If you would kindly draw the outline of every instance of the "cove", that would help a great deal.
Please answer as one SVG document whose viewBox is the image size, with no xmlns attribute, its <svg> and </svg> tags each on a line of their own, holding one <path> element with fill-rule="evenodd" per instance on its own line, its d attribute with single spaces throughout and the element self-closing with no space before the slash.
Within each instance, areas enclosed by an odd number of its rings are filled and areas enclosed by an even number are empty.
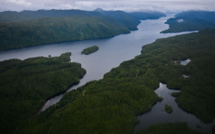
<svg viewBox="0 0 215 134">
<path fill-rule="evenodd" d="M 151 43 L 160 38 L 164 38 L 176 35 L 190 33 L 190 32 L 175 33 L 165 34 L 159 33 L 164 30 L 169 28 L 165 23 L 167 19 L 174 15 L 169 15 L 168 17 L 164 17 L 157 20 L 148 20 L 142 21 L 138 26 L 138 30 L 132 32 L 128 34 L 122 34 L 111 38 L 81 41 L 60 43 L 31 47 L 19 49 L 3 51 L 0 51 L 0 61 L 14 58 L 23 59 L 32 57 L 43 56 L 48 57 L 49 55 L 54 56 L 59 56 L 61 53 L 70 52 L 72 53 L 71 62 L 76 62 L 81 63 L 82 67 L 86 69 L 87 72 L 85 76 L 81 79 L 80 83 L 68 89 L 67 92 L 77 88 L 85 84 L 90 81 L 102 79 L 104 74 L 108 72 L 113 68 L 119 66 L 120 63 L 124 61 L 129 60 L 140 54 L 142 46 Z M 46 105 L 42 108 L 42 112 L 43 111 L 52 105 L 60 101 L 64 94 L 56 96 L 47 101 Z M 84 55 L 80 52 L 85 48 L 87 48 L 95 45 L 99 47 L 98 51 L 89 55 Z"/>
<path fill-rule="evenodd" d="M 190 113 L 188 113 L 182 110 L 175 101 L 175 97 L 174 97 L 170 95 L 174 92 L 179 92 L 179 90 L 169 89 L 166 84 L 160 83 L 159 86 L 160 84 L 159 88 L 156 89 L 155 92 L 158 96 L 163 98 L 164 99 L 160 102 L 157 102 L 152 108 L 149 112 L 143 114 L 138 116 L 139 123 L 134 127 L 134 133 L 138 131 L 137 130 L 146 128 L 153 124 L 167 123 L 182 122 L 186 122 L 188 126 L 189 127 L 198 131 L 205 133 L 212 133 L 211 127 L 215 124 L 215 120 L 214 119 L 213 123 L 205 123 L 198 119 L 197 117 Z M 165 104 L 167 104 L 171 106 L 173 110 L 173 112 L 172 113 L 168 113 L 164 110 L 165 108 Z"/>
</svg>

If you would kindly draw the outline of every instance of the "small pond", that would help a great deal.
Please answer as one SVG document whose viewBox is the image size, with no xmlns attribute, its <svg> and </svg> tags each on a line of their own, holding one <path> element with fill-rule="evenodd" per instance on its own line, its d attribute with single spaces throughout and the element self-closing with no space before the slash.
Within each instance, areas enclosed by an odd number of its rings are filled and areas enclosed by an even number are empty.
<svg viewBox="0 0 215 134">
<path fill-rule="evenodd" d="M 154 105 L 150 111 L 138 116 L 139 123 L 134 127 L 134 134 L 137 130 L 142 129 L 144 129 L 148 127 L 153 124 L 166 123 L 183 122 L 187 122 L 188 127 L 189 127 L 198 131 L 200 131 L 206 133 L 212 133 L 212 127 L 215 122 L 207 124 L 198 119 L 197 117 L 192 114 L 186 112 L 179 107 L 175 101 L 175 97 L 174 97 L 170 95 L 174 92 L 179 92 L 179 90 L 168 89 L 166 84 L 160 83 L 160 87 L 159 88 L 155 90 L 155 92 L 158 96 L 163 98 L 163 101 L 159 102 L 158 102 Z M 164 110 L 165 108 L 165 104 L 166 104 L 170 105 L 173 109 L 173 111 L 172 113 L 168 113 Z"/>
<path fill-rule="evenodd" d="M 184 60 L 179 63 L 184 66 L 185 66 L 190 62 L 192 61 L 189 59 L 186 60 Z"/>
</svg>

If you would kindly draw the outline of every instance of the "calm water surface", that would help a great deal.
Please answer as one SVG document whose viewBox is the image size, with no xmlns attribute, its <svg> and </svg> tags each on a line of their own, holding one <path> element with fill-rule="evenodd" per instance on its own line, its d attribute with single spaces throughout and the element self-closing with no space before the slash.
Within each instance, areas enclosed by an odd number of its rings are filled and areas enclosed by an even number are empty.
<svg viewBox="0 0 215 134">
<path fill-rule="evenodd" d="M 159 96 L 163 98 L 163 101 L 159 102 L 156 103 L 149 112 L 142 114 L 137 117 L 140 122 L 136 125 L 134 129 L 134 134 L 137 130 L 142 129 L 144 129 L 148 127 L 153 124 L 166 123 L 182 122 L 186 122 L 189 127 L 201 132 L 208 133 L 212 133 L 212 127 L 215 123 L 215 121 L 212 122 L 214 123 L 205 123 L 198 119 L 197 117 L 190 113 L 188 113 L 184 111 L 179 107 L 175 101 L 175 97 L 173 97 L 170 95 L 174 92 L 179 92 L 178 90 L 168 89 L 166 84 L 160 83 L 160 87 L 154 91 Z M 166 104 L 170 105 L 173 109 L 173 112 L 169 114 L 164 110 L 165 108 L 165 104 Z"/>
</svg>

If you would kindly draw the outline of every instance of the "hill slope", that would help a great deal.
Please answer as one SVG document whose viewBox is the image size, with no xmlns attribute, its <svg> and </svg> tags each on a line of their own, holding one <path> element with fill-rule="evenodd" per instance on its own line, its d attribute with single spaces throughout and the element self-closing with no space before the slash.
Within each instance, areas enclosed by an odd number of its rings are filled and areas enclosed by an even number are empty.
<svg viewBox="0 0 215 134">
<path fill-rule="evenodd" d="M 215 12 L 205 11 L 185 11 L 187 12 L 182 12 L 178 14 L 176 14 L 175 18 L 171 18 L 167 20 L 166 24 L 169 24 L 169 29 L 162 32 L 165 32 L 163 33 L 174 32 L 191 31 L 197 30 L 201 30 L 209 28 L 215 28 Z"/>
<path fill-rule="evenodd" d="M 140 20 L 153 19 L 160 19 L 158 18 L 163 17 L 167 16 L 163 13 L 159 12 L 130 12 L 132 13 L 128 13 L 130 14 L 136 18 Z"/>
<path fill-rule="evenodd" d="M 0 125 L 0 133 L 3 134 L 12 133 L 18 125 L 22 124 L 25 120 L 31 117 L 36 115 L 47 99 L 55 95 L 65 91 L 72 85 L 77 84 L 79 80 L 86 72 L 78 63 L 70 63 L 70 57 L 71 53 L 66 53 L 58 57 L 49 57 L 51 58 L 40 57 L 27 59 L 22 61 L 17 59 L 13 59 L 5 61 L 0 62 L 0 108 L 1 106 L 0 115 L 0 121 L 2 122 Z"/>
<path fill-rule="evenodd" d="M 122 11 L 105 11 L 101 13 L 93 11 L 69 10 L 40 10 L 36 11 L 31 11 L 13 12 L 9 11 L 0 13 L 0 50 L 18 48 L 22 47 L 38 45 L 58 42 L 71 41 L 93 39 L 111 37 L 123 33 L 129 33 L 131 30 L 135 30 L 140 21 L 132 16 Z"/>
<path fill-rule="evenodd" d="M 58 42 L 71 41 L 91 39 L 110 37 L 123 33 L 128 33 L 131 31 L 119 22 L 111 18 L 98 17 L 92 16 L 71 16 L 73 17 L 41 18 L 34 20 L 30 20 L 26 22 L 18 22 L 4 23 L 0 23 L 0 50 L 6 49 L 10 49 L 38 45 L 51 43 Z"/>
<path fill-rule="evenodd" d="M 138 18 L 122 11 L 111 11 L 97 10 L 93 11 L 71 10 L 39 10 L 37 11 L 28 11 L 16 12 L 8 11 L 0 13 L 0 50 L 9 49 L 19 48 L 23 47 L 39 45 L 51 43 L 82 40 L 103 38 L 112 37 L 116 35 L 124 33 L 128 33 L 132 30 L 137 30 L 137 25 L 141 22 Z"/>
</svg>

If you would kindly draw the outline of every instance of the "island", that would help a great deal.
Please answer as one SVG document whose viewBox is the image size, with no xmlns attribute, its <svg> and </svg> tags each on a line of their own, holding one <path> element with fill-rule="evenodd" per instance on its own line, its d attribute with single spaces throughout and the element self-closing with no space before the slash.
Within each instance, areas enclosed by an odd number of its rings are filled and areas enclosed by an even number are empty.
<svg viewBox="0 0 215 134">
<path fill-rule="evenodd" d="M 93 47 L 89 47 L 85 49 L 80 53 L 87 55 L 88 55 L 99 50 L 99 47 L 97 46 L 91 46 Z"/>
<path fill-rule="evenodd" d="M 165 111 L 168 113 L 172 113 L 173 111 L 172 107 L 170 105 L 166 104 L 165 107 Z"/>
</svg>

